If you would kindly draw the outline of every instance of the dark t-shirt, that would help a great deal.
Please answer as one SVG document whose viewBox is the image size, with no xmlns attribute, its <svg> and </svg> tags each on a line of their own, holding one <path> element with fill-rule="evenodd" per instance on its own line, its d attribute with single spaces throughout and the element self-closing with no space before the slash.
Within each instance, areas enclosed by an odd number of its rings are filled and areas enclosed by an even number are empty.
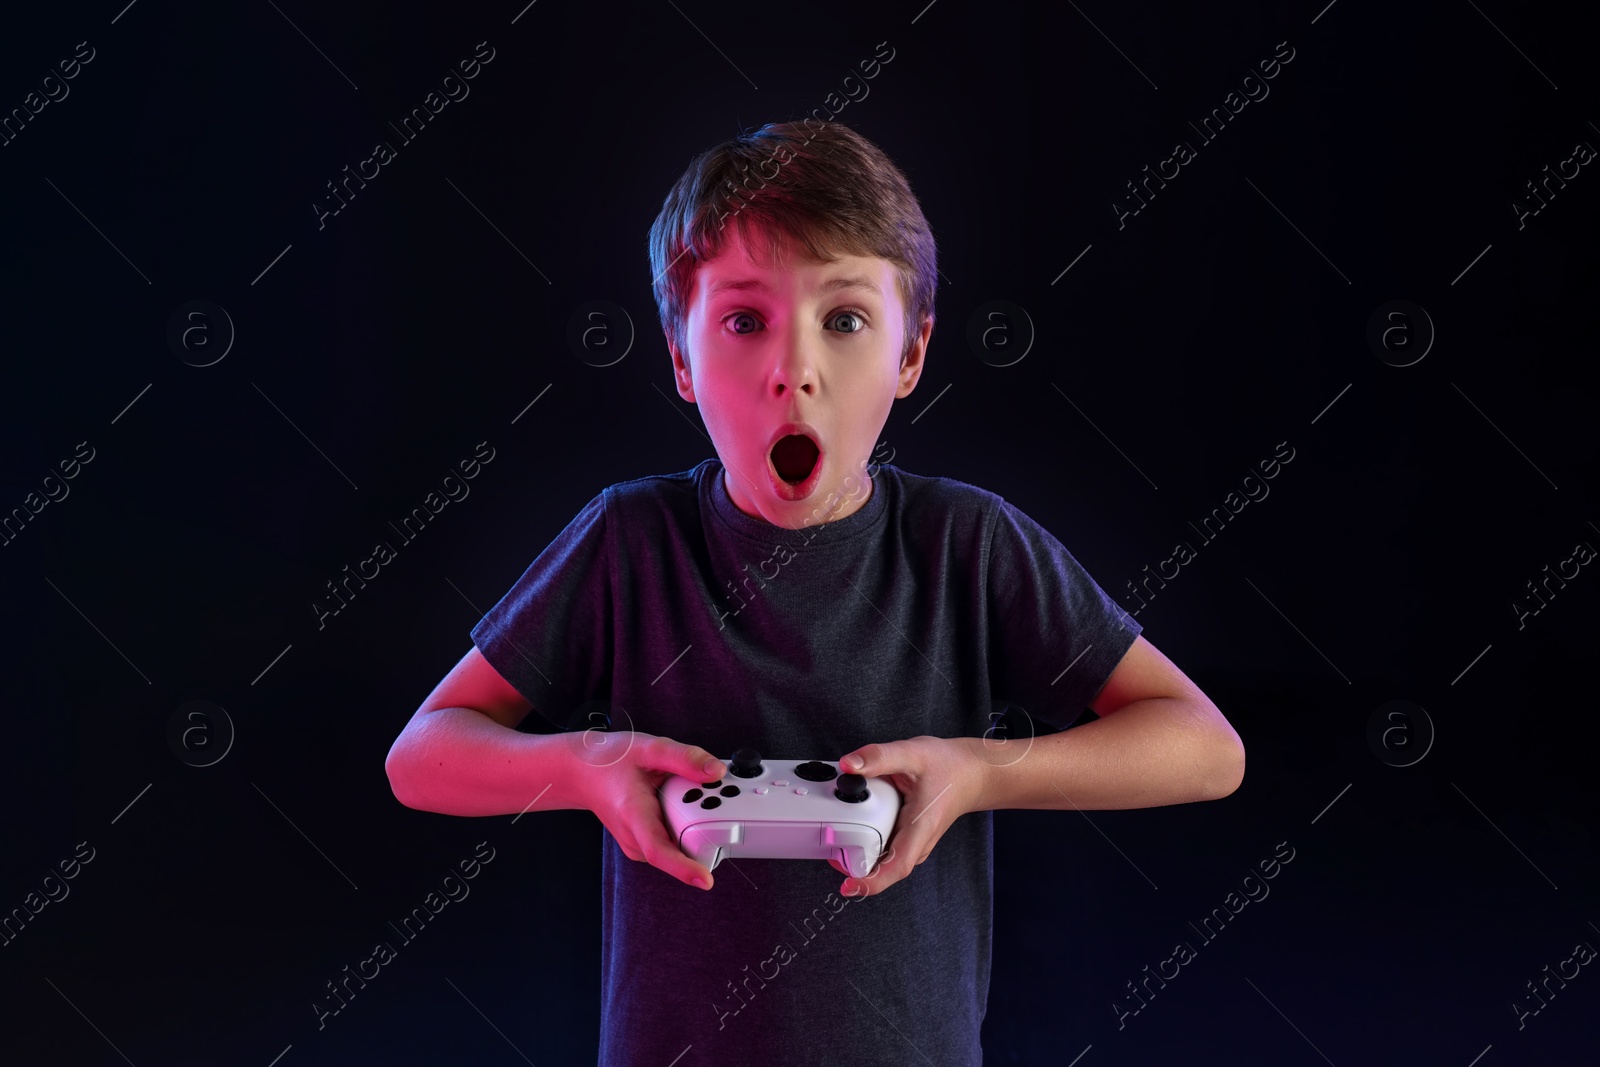
<svg viewBox="0 0 1600 1067">
<path fill-rule="evenodd" d="M 727 494 L 719 461 L 710 458 L 688 471 L 621 482 L 593 498 L 471 633 L 486 660 L 551 723 L 566 730 L 608 724 L 699 745 L 725 760 L 746 745 L 773 759 L 836 759 L 858 746 L 920 736 L 985 737 L 997 705 L 1010 704 L 1059 729 L 1070 725 L 1092 701 L 1142 628 L 1102 591 L 1056 538 L 999 496 L 966 483 L 877 466 L 868 502 L 844 519 L 788 530 L 739 511 Z M 603 827 L 601 1064 L 610 1067 L 931 1063 L 977 1067 L 990 978 L 992 915 L 992 811 L 962 815 L 910 875 L 878 896 L 847 900 L 836 893 L 845 878 L 822 860 L 724 859 L 708 892 L 627 857 Z"/>
</svg>

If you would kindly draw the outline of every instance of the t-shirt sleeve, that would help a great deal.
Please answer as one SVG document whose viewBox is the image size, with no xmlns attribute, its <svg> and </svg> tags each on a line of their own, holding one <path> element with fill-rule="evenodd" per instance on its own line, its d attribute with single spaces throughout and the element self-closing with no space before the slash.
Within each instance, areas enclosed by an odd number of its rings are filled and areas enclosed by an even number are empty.
<svg viewBox="0 0 1600 1067">
<path fill-rule="evenodd" d="M 487 662 L 530 702 L 541 716 L 559 729 L 582 728 L 600 723 L 574 722 L 571 717 L 589 700 L 608 697 L 611 689 L 612 639 L 610 553 L 607 542 L 605 491 L 589 502 L 531 564 L 509 592 L 472 628 L 471 638 Z"/>
<path fill-rule="evenodd" d="M 993 515 L 987 569 L 988 595 L 987 614 L 992 696 L 1020 705 L 1030 716 L 1064 730 L 1090 706 L 1143 627 L 1107 595 L 1057 538 L 1011 504 L 1001 499 Z"/>
</svg>

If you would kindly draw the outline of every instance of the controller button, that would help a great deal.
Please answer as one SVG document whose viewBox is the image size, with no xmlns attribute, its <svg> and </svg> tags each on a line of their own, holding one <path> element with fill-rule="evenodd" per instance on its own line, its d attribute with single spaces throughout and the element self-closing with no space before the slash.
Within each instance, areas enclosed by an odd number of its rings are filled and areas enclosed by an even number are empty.
<svg viewBox="0 0 1600 1067">
<path fill-rule="evenodd" d="M 868 799 L 869 795 L 866 785 L 866 780 L 863 775 L 847 773 L 839 777 L 835 791 L 835 796 L 840 800 L 851 803 L 860 803 Z"/>
<path fill-rule="evenodd" d="M 762 773 L 763 769 L 759 752 L 752 748 L 742 748 L 733 753 L 732 765 L 730 769 L 733 775 L 742 778 L 751 778 L 756 777 Z"/>
<path fill-rule="evenodd" d="M 819 761 L 809 761 L 795 766 L 795 774 L 799 777 L 811 782 L 827 782 L 832 780 L 839 774 L 833 765 Z"/>
<path fill-rule="evenodd" d="M 682 799 L 682 803 L 689 803 L 700 799 L 703 795 L 701 789 L 697 788 L 692 788 L 686 791 Z"/>
<path fill-rule="evenodd" d="M 772 784 L 776 786 L 782 787 L 790 785 L 789 780 L 775 780 Z"/>
<path fill-rule="evenodd" d="M 768 787 L 764 786 L 756 786 L 753 791 L 757 794 L 764 795 L 768 792 Z"/>
<path fill-rule="evenodd" d="M 701 783 L 701 787 L 707 789 L 716 788 L 720 783 L 720 781 L 710 781 Z"/>
<path fill-rule="evenodd" d="M 726 785 L 720 790 L 722 797 L 733 797 L 740 794 L 740 788 L 736 785 Z"/>
<path fill-rule="evenodd" d="M 797 795 L 806 795 L 808 791 L 807 787 L 796 787 L 793 792 Z"/>
<path fill-rule="evenodd" d="M 704 809 L 710 809 L 718 807 L 721 803 L 721 799 L 716 796 L 710 796 L 702 800 L 700 806 Z"/>
</svg>

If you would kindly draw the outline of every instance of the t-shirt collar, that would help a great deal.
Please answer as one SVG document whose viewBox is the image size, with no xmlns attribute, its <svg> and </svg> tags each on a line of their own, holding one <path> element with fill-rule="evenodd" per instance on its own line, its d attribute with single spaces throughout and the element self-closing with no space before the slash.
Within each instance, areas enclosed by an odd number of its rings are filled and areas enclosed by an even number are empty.
<svg viewBox="0 0 1600 1067">
<path fill-rule="evenodd" d="M 793 546 L 825 546 L 849 541 L 879 526 L 888 509 L 888 498 L 895 488 L 891 465 L 873 467 L 873 491 L 868 500 L 855 512 L 841 519 L 824 521 L 829 494 L 821 493 L 805 502 L 812 507 L 806 515 L 817 515 L 816 521 L 796 530 L 790 530 L 744 512 L 731 500 L 724 482 L 724 469 L 719 459 L 713 458 L 702 462 L 696 470 L 702 505 L 708 505 L 723 524 L 737 534 L 766 544 L 781 543 Z M 863 472 L 856 477 L 861 481 L 867 475 Z"/>
</svg>

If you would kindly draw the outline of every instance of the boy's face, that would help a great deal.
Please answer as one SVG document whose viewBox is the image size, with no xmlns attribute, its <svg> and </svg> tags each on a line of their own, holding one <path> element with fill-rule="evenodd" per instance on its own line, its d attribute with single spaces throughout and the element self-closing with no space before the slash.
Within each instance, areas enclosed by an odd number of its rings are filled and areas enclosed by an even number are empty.
<svg viewBox="0 0 1600 1067">
<path fill-rule="evenodd" d="M 841 519 L 861 508 L 873 490 L 864 471 L 894 400 L 909 395 L 919 378 L 933 320 L 925 320 L 903 363 L 904 311 L 894 266 L 885 259 L 845 255 L 830 263 L 807 258 L 803 249 L 783 248 L 773 263 L 756 263 L 735 227 L 716 258 L 698 268 L 690 295 L 685 332 L 689 353 L 680 352 L 669 338 L 680 396 L 698 405 L 724 469 L 728 497 L 743 512 L 789 529 Z"/>
</svg>

